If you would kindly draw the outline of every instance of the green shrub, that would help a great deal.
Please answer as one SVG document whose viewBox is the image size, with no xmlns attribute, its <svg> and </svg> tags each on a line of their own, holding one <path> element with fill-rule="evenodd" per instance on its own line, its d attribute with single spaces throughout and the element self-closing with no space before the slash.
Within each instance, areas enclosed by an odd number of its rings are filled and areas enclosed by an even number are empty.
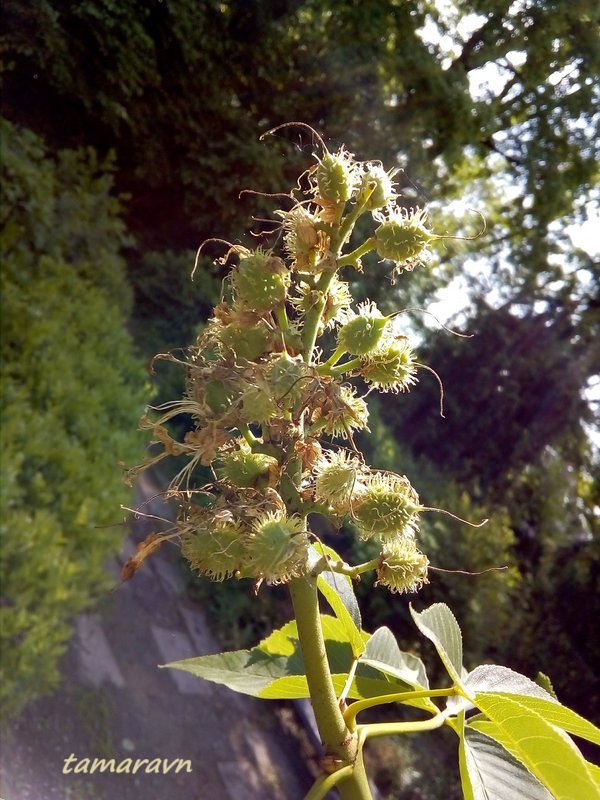
<svg viewBox="0 0 600 800">
<path fill-rule="evenodd" d="M 1 661 L 2 680 L 1 699 L 6 711 L 14 714 L 30 697 L 50 689 L 57 679 L 57 660 L 67 644 L 72 617 L 86 606 L 110 580 L 102 565 L 119 547 L 124 529 L 112 526 L 119 500 L 126 501 L 117 460 L 135 460 L 138 447 L 132 425 L 143 404 L 143 370 L 135 358 L 124 324 L 130 301 L 121 251 L 127 240 L 118 202 L 110 193 L 111 178 L 90 152 L 62 151 L 55 161 L 48 157 L 42 142 L 30 132 L 3 122 L 2 287 L 2 453 L 0 501 L 2 546 Z"/>
</svg>

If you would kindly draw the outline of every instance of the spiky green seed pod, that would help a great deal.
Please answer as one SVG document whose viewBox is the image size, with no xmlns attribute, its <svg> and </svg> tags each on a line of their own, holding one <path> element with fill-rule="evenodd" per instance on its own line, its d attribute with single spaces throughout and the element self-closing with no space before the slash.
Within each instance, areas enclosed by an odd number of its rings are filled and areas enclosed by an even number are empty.
<svg viewBox="0 0 600 800">
<path fill-rule="evenodd" d="M 334 275 L 324 296 L 325 303 L 321 319 L 321 327 L 320 332 L 331 327 L 336 323 L 345 322 L 349 317 L 349 310 L 353 299 L 348 284 Z M 291 303 L 298 312 L 304 315 L 313 309 L 323 298 L 323 293 L 316 290 L 306 284 L 301 283 L 296 288 L 297 296 L 291 299 Z"/>
<path fill-rule="evenodd" d="M 305 573 L 308 567 L 308 537 L 301 519 L 297 517 L 288 517 L 282 512 L 270 512 L 258 518 L 253 525 L 248 544 L 248 558 L 246 564 L 246 573 L 272 584 L 287 582 L 291 578 Z"/>
<path fill-rule="evenodd" d="M 392 542 L 402 538 L 413 537 L 418 525 L 418 515 L 422 508 L 419 503 L 418 496 L 406 477 L 387 473 L 377 473 L 365 483 L 364 488 L 353 507 L 353 515 L 362 538 L 377 538 L 383 542 Z"/>
<path fill-rule="evenodd" d="M 426 212 L 420 209 L 407 211 L 406 209 L 393 209 L 388 214 L 388 218 L 383 221 L 375 231 L 374 235 L 376 251 L 381 258 L 390 260 L 395 262 L 399 270 L 405 269 L 410 270 L 420 263 L 425 256 L 431 242 L 436 237 L 424 226 L 427 218 Z"/>
<path fill-rule="evenodd" d="M 250 361 L 254 361 L 262 355 L 268 350 L 271 338 L 271 333 L 268 328 L 263 322 L 252 326 L 246 327 L 235 325 L 230 325 L 224 326 L 219 329 L 217 334 L 220 341 L 228 348 L 234 352 L 237 357 Z"/>
<path fill-rule="evenodd" d="M 360 375 L 373 386 L 383 392 L 389 391 L 394 392 L 406 391 L 412 384 L 416 383 L 416 361 L 413 350 L 405 339 L 391 339 L 378 347 L 361 358 L 360 369 Z"/>
<path fill-rule="evenodd" d="M 267 253 L 257 251 L 256 253 L 241 259 L 239 265 L 233 270 L 231 279 L 236 303 L 258 313 L 265 313 L 270 311 L 285 300 L 287 291 L 290 281 L 289 273 L 282 260 Z"/>
<path fill-rule="evenodd" d="M 329 203 L 335 203 L 346 202 L 352 195 L 356 181 L 356 168 L 351 154 L 341 148 L 336 154 L 325 152 L 317 167 L 316 174 L 317 187 L 320 198 Z"/>
<path fill-rule="evenodd" d="M 359 203 L 363 193 L 372 187 L 372 191 L 365 204 L 365 209 L 371 211 L 385 207 L 392 203 L 396 198 L 396 194 L 393 188 L 392 178 L 397 170 L 393 170 L 387 173 L 379 164 L 367 164 L 368 169 L 363 175 L 361 181 L 361 189 L 358 198 Z"/>
<path fill-rule="evenodd" d="M 267 422 L 280 414 L 280 411 L 276 403 L 268 392 L 258 386 L 250 386 L 242 393 L 241 404 L 241 415 L 243 420 L 248 423 L 255 423 L 262 424 Z"/>
<path fill-rule="evenodd" d="M 348 321 L 339 329 L 337 339 L 337 346 L 346 352 L 354 355 L 363 356 L 376 349 L 381 342 L 389 322 L 379 311 L 374 303 L 368 303 L 359 304 L 358 314 Z"/>
<path fill-rule="evenodd" d="M 213 413 L 217 415 L 221 415 L 230 409 L 234 401 L 239 397 L 240 393 L 238 388 L 230 384 L 220 380 L 209 380 L 202 387 L 206 404 Z"/>
<path fill-rule="evenodd" d="M 421 589 L 423 585 L 428 583 L 428 570 L 429 562 L 426 556 L 418 550 L 413 539 L 403 539 L 392 544 L 384 549 L 380 566 L 377 571 L 377 578 L 376 585 L 386 586 L 392 593 L 400 593 L 415 592 Z"/>
<path fill-rule="evenodd" d="M 240 443 L 240 449 L 223 454 L 220 459 L 220 464 L 216 471 L 220 479 L 240 488 L 265 488 L 269 483 L 270 477 L 278 469 L 278 462 L 274 457 L 261 453 L 252 452 L 245 443 Z"/>
<path fill-rule="evenodd" d="M 247 538 L 242 526 L 238 523 L 211 520 L 206 514 L 192 514 L 182 523 L 181 547 L 183 555 L 188 561 L 192 569 L 216 581 L 221 581 L 232 576 L 238 572 L 247 558 L 246 546 Z"/>
<path fill-rule="evenodd" d="M 302 396 L 306 389 L 308 377 L 307 366 L 300 356 L 293 358 L 284 353 L 273 362 L 268 374 L 268 380 L 276 403 L 282 408 L 291 409 Z"/>
<path fill-rule="evenodd" d="M 357 396 L 353 387 L 346 385 L 333 384 L 328 391 L 329 396 L 326 405 L 319 405 L 313 411 L 311 420 L 312 424 L 318 426 L 318 430 L 332 436 L 339 436 L 347 440 L 349 434 L 355 430 L 363 430 L 367 428 L 368 420 L 368 407 L 366 403 L 361 397 Z"/>
<path fill-rule="evenodd" d="M 316 477 L 315 484 L 315 496 L 318 501 L 326 503 L 332 507 L 339 513 L 348 513 L 351 509 L 352 499 L 358 497 L 363 487 L 363 480 L 365 476 L 365 469 L 363 464 L 354 456 L 344 451 L 336 452 L 330 451 L 320 458 L 315 468 Z"/>
<path fill-rule="evenodd" d="M 322 253 L 325 242 L 323 234 L 319 230 L 316 217 L 299 204 L 288 212 L 277 212 L 284 218 L 284 240 L 285 250 L 292 260 L 292 268 L 298 272 L 313 273 Z"/>
</svg>

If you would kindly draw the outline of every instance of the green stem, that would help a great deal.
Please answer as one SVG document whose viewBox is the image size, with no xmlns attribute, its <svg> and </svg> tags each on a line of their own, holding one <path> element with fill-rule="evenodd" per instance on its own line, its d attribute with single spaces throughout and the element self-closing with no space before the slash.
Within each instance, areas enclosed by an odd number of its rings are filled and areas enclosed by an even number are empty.
<svg viewBox="0 0 600 800">
<path fill-rule="evenodd" d="M 304 359 L 306 363 L 311 364 L 315 344 L 318 333 L 319 324 L 325 307 L 327 292 L 335 274 L 334 270 L 323 273 L 317 282 L 315 289 L 321 294 L 320 299 L 307 313 L 305 318 L 302 335 L 302 339 L 304 347 Z"/>
<path fill-rule="evenodd" d="M 338 703 L 327 658 L 319 611 L 316 578 L 312 577 L 301 577 L 292 580 L 288 585 L 294 609 L 309 691 L 320 735 L 326 754 L 339 763 L 340 769 L 352 767 L 351 774 L 340 782 L 339 789 L 342 800 L 372 800 L 362 760 L 359 756 L 357 736 L 348 729 Z"/>
<path fill-rule="evenodd" d="M 322 365 L 323 368 L 329 369 L 333 367 L 346 352 L 345 348 L 341 347 L 338 347 L 329 358 Z"/>
<path fill-rule="evenodd" d="M 257 444 L 261 442 L 252 432 L 249 427 L 246 423 L 239 423 L 237 427 L 243 437 L 251 448 Z"/>
<path fill-rule="evenodd" d="M 276 307 L 274 311 L 277 322 L 279 327 L 282 332 L 286 332 L 289 331 L 289 322 L 285 305 L 281 305 Z"/>
<path fill-rule="evenodd" d="M 323 800 L 329 792 L 344 777 L 351 774 L 353 769 L 352 766 L 347 766 L 331 774 L 323 774 L 317 778 L 304 800 Z"/>
<path fill-rule="evenodd" d="M 313 568 L 311 574 L 316 575 L 320 572 L 327 570 L 336 573 L 345 575 L 355 579 L 362 573 L 376 569 L 381 565 L 381 556 L 378 557 L 367 562 L 354 566 L 352 566 L 343 561 L 333 561 L 327 558 L 321 559 Z"/>
<path fill-rule="evenodd" d="M 358 218 L 363 212 L 367 203 L 377 185 L 374 182 L 365 189 L 356 205 L 344 220 L 340 228 L 339 235 L 339 247 L 341 248 L 350 236 Z"/>
<path fill-rule="evenodd" d="M 386 723 L 373 723 L 358 726 L 357 730 L 359 734 L 361 745 L 369 738 L 385 735 L 393 735 L 403 733 L 415 733 L 433 730 L 442 726 L 447 721 L 447 715 L 444 711 L 439 713 L 427 720 L 410 722 Z"/>
<path fill-rule="evenodd" d="M 356 266 L 360 258 L 367 253 L 375 249 L 376 244 L 374 236 L 364 241 L 363 244 L 350 253 L 337 260 L 337 269 L 347 266 Z"/>
<path fill-rule="evenodd" d="M 325 364 L 320 365 L 317 370 L 320 375 L 324 375 L 336 377 L 341 375 L 350 370 L 360 367 L 361 363 L 361 359 L 357 357 L 337 366 L 329 367 Z"/>
<path fill-rule="evenodd" d="M 391 694 L 357 701 L 348 707 L 344 713 L 344 717 L 349 727 L 353 729 L 356 723 L 356 716 L 362 711 L 375 706 L 390 703 L 403 703 L 417 699 L 428 699 L 432 697 L 445 697 L 457 695 L 458 691 L 455 687 L 444 688 L 444 689 L 412 691 Z M 432 702 L 429 709 L 435 714 L 439 714 L 439 709 Z"/>
</svg>

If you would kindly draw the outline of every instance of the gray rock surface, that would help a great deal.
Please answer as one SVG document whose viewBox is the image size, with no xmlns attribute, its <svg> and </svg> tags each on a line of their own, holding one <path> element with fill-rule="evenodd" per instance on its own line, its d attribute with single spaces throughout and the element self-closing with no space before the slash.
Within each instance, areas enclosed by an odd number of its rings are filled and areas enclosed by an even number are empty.
<svg viewBox="0 0 600 800">
<path fill-rule="evenodd" d="M 220 651 L 201 609 L 186 597 L 176 549 L 165 544 L 128 583 L 120 585 L 91 611 L 76 619 L 75 632 L 62 665 L 63 685 L 51 696 L 36 700 L 3 732 L 0 765 L 0 798 L 7 800 L 229 800 L 301 800 L 312 782 L 293 737 L 282 728 L 275 704 L 240 695 L 177 670 L 159 669 L 157 665 L 187 657 Z M 135 775 L 131 772 L 136 759 L 189 760 L 191 771 L 171 769 L 167 774 L 146 773 L 144 764 Z M 133 759 L 128 772 L 95 772 L 83 771 L 84 759 L 115 759 L 115 768 L 126 759 Z M 148 531 L 140 520 L 124 550 L 122 562 Z M 73 754 L 70 773 L 64 774 L 65 760 Z M 118 572 L 121 564 L 114 563 L 110 569 Z M 160 513 L 160 509 L 150 507 L 148 513 Z"/>
</svg>

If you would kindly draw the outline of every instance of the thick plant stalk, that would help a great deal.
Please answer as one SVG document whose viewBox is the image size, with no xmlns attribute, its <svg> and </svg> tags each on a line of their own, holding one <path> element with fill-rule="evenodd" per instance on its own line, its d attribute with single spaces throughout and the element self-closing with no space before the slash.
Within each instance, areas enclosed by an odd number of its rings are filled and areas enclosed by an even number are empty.
<svg viewBox="0 0 600 800">
<path fill-rule="evenodd" d="M 345 722 L 339 707 L 327 659 L 320 618 L 316 582 L 316 578 L 309 576 L 294 579 L 288 584 L 293 604 L 308 685 L 319 732 L 327 756 L 332 759 L 335 767 L 342 768 L 352 764 L 353 769 L 349 776 L 342 779 L 337 787 L 342 800 L 372 800 L 356 732 L 351 732 Z"/>
</svg>

